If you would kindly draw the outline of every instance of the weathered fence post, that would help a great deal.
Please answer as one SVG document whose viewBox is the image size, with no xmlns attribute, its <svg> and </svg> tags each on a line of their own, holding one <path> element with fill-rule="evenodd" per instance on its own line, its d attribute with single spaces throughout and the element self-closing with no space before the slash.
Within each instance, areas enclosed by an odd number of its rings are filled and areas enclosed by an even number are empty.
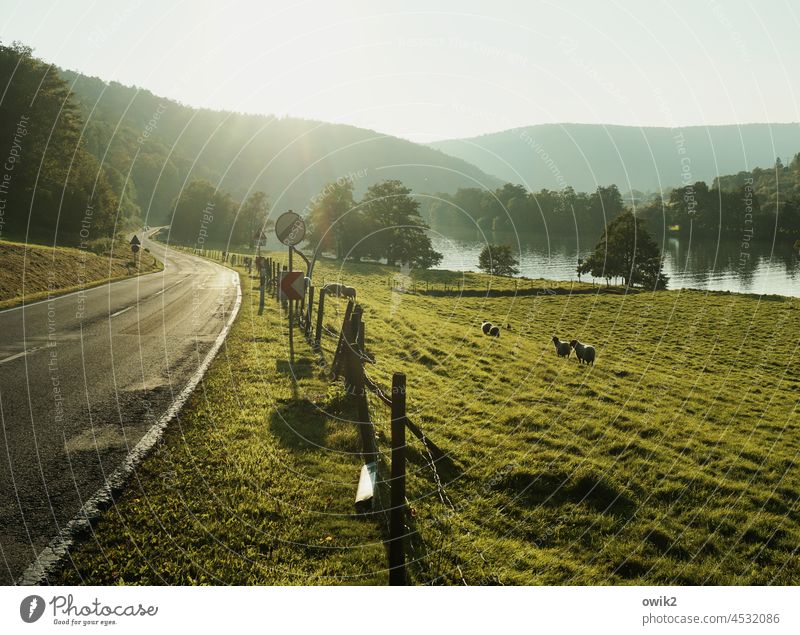
<svg viewBox="0 0 800 635">
<path fill-rule="evenodd" d="M 324 286 L 323 286 L 320 292 L 319 297 L 319 303 L 317 315 L 317 319 L 315 335 L 314 339 L 316 347 L 319 347 L 321 343 L 321 336 L 323 320 L 324 310 L 324 306 L 325 298 L 326 294 Z"/>
<path fill-rule="evenodd" d="M 307 314 L 305 324 L 305 334 L 307 338 L 311 336 L 311 329 L 313 310 L 313 305 L 315 288 L 313 285 L 309 285 L 308 289 Z"/>
<path fill-rule="evenodd" d="M 342 359 L 345 355 L 345 338 L 350 328 L 350 321 L 354 306 L 354 300 L 349 300 L 346 308 L 344 317 L 332 363 L 332 373 L 335 380 L 341 373 Z"/>
<path fill-rule="evenodd" d="M 394 373 L 392 381 L 391 432 L 391 450 L 390 495 L 391 510 L 390 515 L 389 572 L 389 585 L 406 585 L 404 538 L 406 532 L 405 523 L 406 491 L 405 438 L 406 416 L 406 377 L 404 373 Z"/>
<path fill-rule="evenodd" d="M 374 463 L 378 456 L 373 423 L 370 421 L 364 375 L 363 362 L 359 352 L 358 337 L 361 327 L 363 308 L 357 304 L 353 310 L 344 346 L 345 364 L 345 380 L 348 390 L 355 396 L 357 414 L 365 464 Z"/>
<path fill-rule="evenodd" d="M 267 279 L 266 272 L 263 268 L 260 274 L 260 289 L 259 304 L 258 315 L 262 315 L 264 310 L 265 299 L 266 279 Z"/>
</svg>

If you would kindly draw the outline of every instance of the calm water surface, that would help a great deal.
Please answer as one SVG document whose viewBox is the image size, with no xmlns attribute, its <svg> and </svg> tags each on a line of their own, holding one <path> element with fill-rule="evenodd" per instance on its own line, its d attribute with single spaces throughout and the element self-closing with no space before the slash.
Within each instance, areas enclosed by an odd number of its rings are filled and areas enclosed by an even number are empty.
<svg viewBox="0 0 800 635">
<path fill-rule="evenodd" d="M 740 241 L 729 238 L 689 242 L 688 238 L 668 237 L 662 245 L 670 289 L 687 288 L 761 294 L 800 296 L 800 258 L 793 249 L 793 240 L 784 239 L 774 244 L 750 242 L 749 258 L 742 260 Z M 595 243 L 583 245 L 576 237 L 532 235 L 498 232 L 484 236 L 476 232 L 467 231 L 446 235 L 432 231 L 431 236 L 434 248 L 445 256 L 438 268 L 465 271 L 477 271 L 478 256 L 487 241 L 500 244 L 507 244 L 520 253 L 520 274 L 527 277 L 560 280 L 577 280 L 576 269 L 578 258 L 587 257 Z M 592 279 L 583 275 L 583 281 Z"/>
</svg>

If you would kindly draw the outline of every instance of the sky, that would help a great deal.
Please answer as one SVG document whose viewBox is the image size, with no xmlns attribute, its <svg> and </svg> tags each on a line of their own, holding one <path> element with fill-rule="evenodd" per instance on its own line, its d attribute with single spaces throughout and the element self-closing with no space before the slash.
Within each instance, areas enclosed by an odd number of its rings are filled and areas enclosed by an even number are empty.
<svg viewBox="0 0 800 635">
<path fill-rule="evenodd" d="M 138 86 L 189 105 L 242 112 L 286 115 L 355 125 L 422 142 L 468 137 L 515 127 L 562 122 L 670 126 L 799 121 L 800 6 L 792 0 L 763 2 L 708 0 L 568 1 L 554 2 L 487 0 L 319 1 L 192 1 L 112 0 L 82 1 L 4 0 L 0 20 L 0 41 L 18 40 L 33 47 L 37 56 L 56 65 L 107 80 Z"/>
</svg>

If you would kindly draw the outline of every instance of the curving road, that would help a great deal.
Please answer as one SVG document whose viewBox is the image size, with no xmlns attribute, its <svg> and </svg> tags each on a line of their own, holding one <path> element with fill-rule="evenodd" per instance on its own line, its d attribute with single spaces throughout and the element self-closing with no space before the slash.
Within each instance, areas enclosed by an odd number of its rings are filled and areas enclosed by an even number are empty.
<svg viewBox="0 0 800 635">
<path fill-rule="evenodd" d="M 237 297 L 238 279 L 235 273 L 224 267 L 145 239 L 142 243 L 166 265 L 164 271 L 0 312 L 0 549 L 0 584 L 13 584 L 47 544 L 101 486 L 151 426 L 160 418 L 191 378 L 224 327 Z"/>
</svg>

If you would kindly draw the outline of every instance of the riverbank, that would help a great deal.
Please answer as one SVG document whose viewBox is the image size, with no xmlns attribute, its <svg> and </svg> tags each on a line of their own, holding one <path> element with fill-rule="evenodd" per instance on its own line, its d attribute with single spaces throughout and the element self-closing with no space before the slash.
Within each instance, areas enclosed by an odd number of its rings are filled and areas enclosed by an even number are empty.
<svg viewBox="0 0 800 635">
<path fill-rule="evenodd" d="M 134 264 L 128 244 L 121 240 L 116 240 L 111 251 L 111 242 L 108 243 L 108 250 L 99 254 L 79 249 L 0 241 L 0 259 L 4 265 L 0 268 L 0 310 L 41 300 L 53 295 L 59 295 L 141 274 L 160 271 L 164 266 L 145 250 L 139 252 L 138 262 Z"/>
<path fill-rule="evenodd" d="M 800 576 L 796 547 L 800 540 L 797 395 L 800 384 L 797 335 L 800 331 L 800 300 L 684 291 L 627 294 L 569 293 L 490 297 L 413 293 L 393 282 L 397 272 L 381 265 L 320 261 L 313 278 L 355 286 L 364 311 L 370 377 L 385 388 L 397 370 L 408 375 L 408 415 L 449 457 L 439 468 L 440 489 L 415 438 L 409 437 L 408 501 L 419 543 L 408 571 L 415 584 L 799 584 Z M 328 384 L 314 351 L 296 334 L 294 366 L 289 364 L 286 320 L 273 299 L 258 317 L 254 280 L 245 277 L 243 305 L 226 346 L 160 449 L 143 463 L 136 480 L 96 525 L 92 538 L 74 551 L 59 583 L 275 584 L 384 583 L 386 561 L 378 523 L 353 512 L 360 440 L 339 384 Z M 598 361 L 592 367 L 556 357 L 552 335 L 594 344 Z M 369 403 L 381 451 L 387 451 L 390 414 L 374 399 Z M 341 323 L 344 301 L 328 299 L 324 326 L 333 332 Z M 476 285 L 505 289 L 514 282 L 471 275 Z M 479 327 L 484 318 L 502 326 L 500 338 L 484 337 Z M 328 337 L 322 348 L 330 351 L 336 341 Z"/>
</svg>

